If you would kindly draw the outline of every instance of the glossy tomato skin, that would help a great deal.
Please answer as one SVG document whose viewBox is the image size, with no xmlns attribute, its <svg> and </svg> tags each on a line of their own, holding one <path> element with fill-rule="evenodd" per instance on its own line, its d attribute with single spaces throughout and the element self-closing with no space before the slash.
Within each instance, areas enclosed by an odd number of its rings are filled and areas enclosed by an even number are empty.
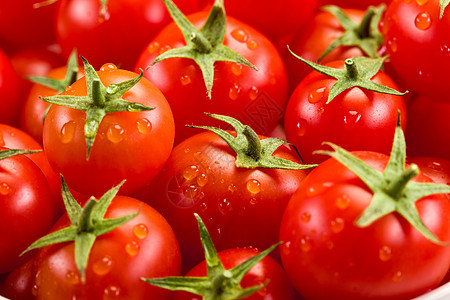
<svg viewBox="0 0 450 300">
<path fill-rule="evenodd" d="M 432 179 L 435 183 L 450 185 L 450 161 L 445 159 L 433 157 L 408 157 L 406 162 L 417 164 L 422 172 L 428 177 Z"/>
<path fill-rule="evenodd" d="M 426 2 L 408 1 L 391 1 L 385 13 L 382 28 L 390 64 L 396 74 L 407 84 L 409 88 L 423 94 L 434 96 L 448 95 L 444 88 L 450 75 L 450 58 L 448 45 L 450 45 L 450 15 L 447 9 L 442 18 L 439 20 L 439 1 L 435 0 Z M 445 102 L 448 97 L 442 98 Z"/>
<path fill-rule="evenodd" d="M 10 272 L 30 258 L 30 254 L 18 257 L 33 241 L 46 234 L 53 224 L 53 220 L 55 216 L 55 207 L 54 202 L 50 197 L 48 184 L 41 170 L 28 158 L 22 155 L 12 157 L 0 160 L 0 178 L 1 186 L 0 201 L 1 205 L 0 214 L 1 223 L 0 228 L 0 235 L 3 242 L 0 248 L 0 273 Z M 1 147 L 0 150 L 4 150 L 7 148 Z"/>
<path fill-rule="evenodd" d="M 63 299 L 81 298 L 86 299 L 101 299 L 111 297 L 118 297 L 122 299 L 143 299 L 150 294 L 152 299 L 170 299 L 171 292 L 147 284 L 139 279 L 143 278 L 174 276 L 179 275 L 180 265 L 180 254 L 177 241 L 169 224 L 156 210 L 136 199 L 124 196 L 116 196 L 105 214 L 105 218 L 115 218 L 138 212 L 137 216 L 123 225 L 104 235 L 98 236 L 91 250 L 86 271 L 86 282 L 82 283 L 74 261 L 74 242 L 53 245 L 43 248 L 37 253 L 35 265 L 36 275 L 34 279 L 36 299 L 48 299 L 55 295 Z M 51 230 L 61 229 L 71 224 L 69 220 L 65 214 Z"/>
<path fill-rule="evenodd" d="M 124 0 L 108 0 L 105 17 L 100 17 L 101 6 L 98 0 L 63 0 L 57 13 L 57 24 L 56 28 L 58 42 L 61 46 L 64 55 L 68 57 L 75 47 L 81 55 L 88 59 L 96 69 L 108 61 L 114 63 L 125 69 L 131 70 L 140 54 L 150 40 L 167 24 L 172 20 L 162 0 L 137 0 L 132 1 Z M 185 12 L 196 12 L 199 8 L 198 0 L 175 1 Z"/>
<path fill-rule="evenodd" d="M 450 131 L 447 129 L 450 128 L 450 121 L 449 117 L 450 111 L 450 101 L 447 101 L 448 97 L 429 97 L 420 95 L 412 99 L 408 106 L 408 116 L 410 116 L 406 131 L 406 136 L 408 148 L 408 154 L 412 156 L 426 156 L 439 157 L 445 159 L 450 160 Z"/>
<path fill-rule="evenodd" d="M 190 268 L 204 258 L 198 235 L 198 226 L 193 213 L 198 213 L 204 222 L 218 251 L 235 247 L 253 246 L 259 249 L 266 249 L 278 241 L 278 228 L 284 208 L 288 200 L 306 174 L 306 170 L 253 169 L 237 168 L 235 164 L 236 155 L 223 140 L 211 132 L 203 132 L 189 138 L 175 147 L 167 163 L 145 192 L 139 196 L 163 214 L 172 226 L 178 238 L 183 256 L 183 263 Z M 282 146 L 275 152 L 275 156 L 299 162 L 295 152 Z"/>
<path fill-rule="evenodd" d="M 160 91 L 144 77 L 121 98 L 129 101 L 143 104 L 156 109 L 142 112 L 119 112 L 107 114 L 101 122 L 88 160 L 86 160 L 86 145 L 84 133 L 85 112 L 52 104 L 45 120 L 43 131 L 43 141 L 45 152 L 50 163 L 56 172 L 63 174 L 69 186 L 83 194 L 100 196 L 105 192 L 123 180 L 127 180 L 120 192 L 126 194 L 143 186 L 154 177 L 164 164 L 168 157 L 172 148 L 174 136 L 173 118 L 169 105 Z M 98 72 L 101 82 L 106 86 L 135 78 L 137 74 L 129 71 L 113 68 Z M 86 96 L 86 79 L 81 78 L 62 94 Z"/>
<path fill-rule="evenodd" d="M 285 128 L 287 140 L 295 145 L 306 163 L 316 163 L 324 161 L 328 157 L 321 155 L 316 155 L 312 152 L 323 148 L 322 142 L 332 142 L 348 150 L 369 150 L 389 154 L 391 149 L 397 118 L 397 112 L 400 111 L 402 128 L 406 127 L 406 110 L 403 97 L 369 91 L 358 87 L 354 87 L 343 92 L 334 98 L 330 103 L 326 104 L 330 89 L 337 80 L 333 78 L 313 71 L 299 84 L 289 100 L 286 111 L 285 120 Z M 372 79 L 372 81 L 398 90 L 396 85 L 385 72 L 379 71 Z M 343 68 L 344 61 L 335 61 L 325 65 L 335 68 Z"/>
<path fill-rule="evenodd" d="M 20 78 L 14 69 L 9 59 L 4 52 L 0 48 L 0 123 L 15 124 L 17 121 L 21 106 Z"/>
<path fill-rule="evenodd" d="M 267 256 L 253 267 L 249 271 L 242 279 L 241 284 L 242 288 L 247 288 L 268 283 L 264 288 L 245 299 L 250 300 L 296 300 L 293 288 L 289 281 L 285 272 L 279 263 L 269 256 Z M 222 263 L 225 269 L 229 270 L 258 254 L 258 250 L 254 248 L 234 248 L 219 252 L 218 256 Z M 202 277 L 206 276 L 206 263 L 203 261 L 188 272 L 185 276 Z M 199 296 L 185 292 L 175 292 L 173 300 L 190 300 L 199 299 Z"/>
<path fill-rule="evenodd" d="M 343 8 L 354 8 L 366 10 L 370 5 L 375 6 L 379 5 L 383 3 L 387 4 L 392 0 L 360 0 L 356 1 L 352 0 L 319 0 L 319 6 L 326 5 L 336 5 Z"/>
<path fill-rule="evenodd" d="M 214 84 L 212 88 L 212 99 L 208 98 L 204 80 L 200 69 L 193 60 L 182 58 L 170 58 L 156 64 L 145 70 L 160 53 L 170 48 L 178 48 L 185 45 L 184 39 L 179 29 L 172 23 L 163 29 L 147 47 L 141 55 L 134 70 L 145 69 L 144 76 L 156 85 L 165 95 L 172 108 L 176 122 L 176 145 L 194 133 L 184 125 L 188 124 L 205 125 L 218 127 L 222 126 L 221 122 L 210 119 L 204 112 L 215 113 L 234 117 L 253 128 L 257 133 L 267 135 L 281 120 L 287 100 L 287 77 L 284 64 L 272 42 L 251 27 L 231 17 L 227 17 L 227 23 L 224 44 L 244 57 L 257 67 L 258 71 L 234 63 L 220 62 L 215 62 Z M 206 11 L 188 16 L 189 20 L 198 28 L 202 27 L 208 15 Z"/>
<path fill-rule="evenodd" d="M 365 228 L 358 228 L 353 224 L 370 202 L 373 194 L 353 173 L 335 160 L 330 158 L 310 173 L 290 200 L 283 217 L 280 232 L 280 240 L 285 241 L 280 250 L 284 268 L 297 290 L 307 299 L 411 299 L 437 286 L 447 272 L 450 262 L 450 248 L 435 244 L 411 227 L 405 219 L 397 214 L 386 215 Z M 436 195 L 416 201 L 416 206 L 425 225 L 442 241 L 450 241 L 449 213 L 450 205 L 445 195 Z M 358 157 L 379 171 L 383 171 L 388 161 L 388 157 L 382 154 L 365 151 L 353 152 Z M 431 182 L 429 178 L 421 174 L 413 179 L 419 182 Z M 417 264 L 411 262 L 420 262 L 420 269 Z"/>
<path fill-rule="evenodd" d="M 34 256 L 25 263 L 8 274 L 2 282 L 0 279 L 0 294 L 8 299 L 23 300 L 33 299 L 34 297 L 32 292 L 35 273 L 34 270 Z"/>
<path fill-rule="evenodd" d="M 331 13 L 317 9 L 304 27 L 297 31 L 288 43 L 289 48 L 297 55 L 309 61 L 317 62 L 318 59 L 331 43 L 334 40 L 346 32 L 336 19 Z M 297 86 L 312 70 L 311 68 L 292 55 L 284 44 L 282 52 L 287 67 L 289 78 L 289 88 L 293 91 Z M 336 60 L 344 60 L 356 56 L 365 56 L 359 47 L 337 47 L 322 59 L 319 63 L 324 64 Z M 342 9 L 355 23 L 360 23 L 365 13 L 365 10 L 355 9 Z"/>
</svg>

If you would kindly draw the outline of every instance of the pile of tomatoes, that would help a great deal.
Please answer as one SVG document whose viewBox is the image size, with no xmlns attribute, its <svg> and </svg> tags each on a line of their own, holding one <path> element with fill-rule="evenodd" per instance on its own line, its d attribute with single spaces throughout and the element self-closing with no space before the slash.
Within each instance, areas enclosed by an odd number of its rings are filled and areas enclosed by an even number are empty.
<svg viewBox="0 0 450 300">
<path fill-rule="evenodd" d="M 450 264 L 450 94 L 447 86 L 450 76 L 450 1 L 426 0 L 247 0 L 100 0 L 0 1 L 0 279 L 0 298 L 15 299 L 381 299 L 412 299 L 447 283 Z"/>
</svg>

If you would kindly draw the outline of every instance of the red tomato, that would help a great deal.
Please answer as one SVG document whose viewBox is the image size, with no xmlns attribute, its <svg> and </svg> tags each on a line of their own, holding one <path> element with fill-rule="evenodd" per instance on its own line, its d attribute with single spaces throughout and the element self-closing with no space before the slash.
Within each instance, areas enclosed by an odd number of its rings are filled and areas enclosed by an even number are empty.
<svg viewBox="0 0 450 300">
<path fill-rule="evenodd" d="M 203 75 L 198 66 L 193 60 L 182 58 L 170 58 L 153 65 L 144 72 L 144 76 L 156 85 L 166 97 L 172 108 L 176 124 L 176 145 L 196 132 L 185 127 L 186 124 L 217 126 L 223 125 L 217 121 L 212 122 L 203 112 L 207 112 L 231 116 L 250 126 L 259 133 L 267 135 L 281 120 L 287 99 L 287 77 L 283 62 L 275 47 L 267 38 L 251 27 L 231 17 L 227 17 L 224 44 L 244 57 L 258 68 L 258 71 L 239 64 L 227 62 L 216 62 L 214 66 L 214 82 L 211 99 L 208 98 Z M 185 46 L 183 35 L 176 25 L 172 23 L 163 29 L 142 53 L 136 65 L 135 70 L 141 68 L 145 70 L 160 53 L 172 48 L 179 48 Z M 208 15 L 207 11 L 189 15 L 189 20 L 198 28 L 202 27 Z"/>
<path fill-rule="evenodd" d="M 28 158 L 23 155 L 18 155 L 0 160 L 0 218 L 1 222 L 0 229 L 0 234 L 2 241 L 2 245 L 0 248 L 0 273 L 10 272 L 24 262 L 31 256 L 29 255 L 18 257 L 34 240 L 47 233 L 53 224 L 55 216 L 55 207 L 54 202 L 50 196 L 49 191 L 48 184 L 41 170 Z M 8 148 L 0 147 L 0 152 Z"/>
<path fill-rule="evenodd" d="M 427 177 L 431 178 L 434 182 L 442 184 L 450 185 L 450 161 L 445 159 L 438 158 L 432 157 L 407 157 L 408 163 L 414 163 L 418 165 L 420 169 Z"/>
<path fill-rule="evenodd" d="M 98 68 L 106 62 L 111 62 L 125 69 L 132 69 L 139 55 L 151 39 L 167 24 L 171 21 L 170 16 L 161 0 L 111 0 L 107 1 L 105 14 L 101 17 L 101 3 L 97 0 L 62 0 L 57 15 L 57 38 L 64 54 L 67 58 L 73 49 L 77 48 L 78 52 L 89 60 L 94 67 Z M 184 11 L 193 12 L 199 9 L 198 0 L 176 1 Z"/>
<path fill-rule="evenodd" d="M 450 265 L 450 248 L 433 243 L 412 227 L 401 214 L 393 213 L 383 216 L 367 227 L 355 227 L 354 223 L 371 201 L 373 194 L 363 182 L 352 172 L 334 159 L 328 159 L 310 173 L 290 200 L 283 217 L 279 238 L 285 242 L 280 249 L 283 265 L 289 277 L 299 292 L 307 299 L 411 299 L 437 286 L 445 275 Z M 442 241 L 450 241 L 450 203 L 445 195 L 434 195 L 418 200 L 415 205 L 424 224 Z M 388 161 L 387 156 L 375 152 L 361 151 L 353 154 L 382 173 Z M 432 182 L 427 176 L 420 174 L 412 180 L 418 182 Z M 415 262 L 420 262 L 420 268 Z"/>
<path fill-rule="evenodd" d="M 385 14 L 382 28 L 391 66 L 397 75 L 413 90 L 430 95 L 435 95 L 446 102 L 449 94 L 444 88 L 448 84 L 447 79 L 450 75 L 450 14 L 447 10 L 443 15 L 442 19 L 439 19 L 440 6 L 437 0 L 431 1 L 391 1 Z"/>
<path fill-rule="evenodd" d="M 406 136 L 409 155 L 416 156 L 426 156 L 439 157 L 450 160 L 450 129 L 450 121 L 449 117 L 450 111 L 450 101 L 447 101 L 448 97 L 430 97 L 418 96 L 409 103 L 408 110 L 409 121 L 406 130 Z"/>
<path fill-rule="evenodd" d="M 85 274 L 86 282 L 82 283 L 74 258 L 74 242 L 53 245 L 40 249 L 35 259 L 36 274 L 34 280 L 36 299 L 48 299 L 57 295 L 61 299 L 71 299 L 75 298 L 90 299 L 108 299 L 114 297 L 122 299 L 143 299 L 151 294 L 151 299 L 169 299 L 171 293 L 144 283 L 140 278 L 174 276 L 179 274 L 180 266 L 180 254 L 177 241 L 169 223 L 155 210 L 138 200 L 124 196 L 115 196 L 105 215 L 105 219 L 116 218 L 139 212 L 137 216 L 114 230 L 97 238 L 91 250 Z M 70 225 L 70 219 L 65 214 L 51 230 L 58 230 Z"/>
<path fill-rule="evenodd" d="M 406 127 L 406 110 L 403 97 L 369 91 L 358 87 L 354 87 L 343 92 L 334 98 L 330 103 L 326 104 L 330 89 L 336 82 L 335 78 L 313 71 L 300 83 L 292 95 L 287 106 L 285 118 L 285 128 L 287 140 L 297 147 L 305 163 L 316 163 L 325 160 L 326 156 L 312 154 L 319 149 L 323 149 L 322 142 L 326 141 L 335 143 L 349 150 L 369 150 L 389 154 L 397 120 L 397 112 L 400 111 L 402 118 L 402 128 Z M 394 89 L 398 89 L 395 83 L 384 72 L 380 71 L 371 79 L 374 82 Z M 343 68 L 344 61 L 335 61 L 325 65 L 334 68 Z"/>
<path fill-rule="evenodd" d="M 34 268 L 34 256 L 24 264 L 9 273 L 2 283 L 0 279 L 0 295 L 8 298 L 9 299 L 20 300 L 24 300 L 33 299 L 34 297 L 32 293 L 35 273 Z"/>
<path fill-rule="evenodd" d="M 370 5 L 375 6 L 384 3 L 388 3 L 392 0 L 319 0 L 319 6 L 326 5 L 330 4 L 339 6 L 344 8 L 348 8 L 367 9 Z"/>
<path fill-rule="evenodd" d="M 21 105 L 21 97 L 22 95 L 20 89 L 20 79 L 14 69 L 9 59 L 1 49 L 0 50 L 0 118 L 0 123 L 4 123 L 11 124 L 17 122 L 18 115 L 20 111 Z"/>
<path fill-rule="evenodd" d="M 150 111 L 136 112 L 119 112 L 106 114 L 100 124 L 89 158 L 85 157 L 87 153 L 84 129 L 86 118 L 86 112 L 52 104 L 45 120 L 43 131 L 43 141 L 45 152 L 50 163 L 56 172 L 63 174 L 69 186 L 80 193 L 91 195 L 100 195 L 123 180 L 128 179 L 121 191 L 127 193 L 142 187 L 150 181 L 163 166 L 171 151 L 174 137 L 173 118 L 169 105 L 160 91 L 144 77 L 137 84 L 124 94 L 123 99 L 130 102 L 134 102 L 156 108 Z M 107 65 L 98 75 L 105 86 L 118 83 L 135 78 L 137 74 L 129 71 L 118 69 L 113 65 Z M 87 92 L 85 78 L 81 78 L 62 93 L 63 95 L 86 96 Z"/>
<path fill-rule="evenodd" d="M 243 278 L 240 285 L 244 288 L 261 285 L 268 283 L 265 287 L 245 299 L 250 300 L 260 300 L 264 299 L 283 300 L 296 299 L 293 289 L 283 269 L 275 260 L 267 256 L 255 265 Z M 234 248 L 219 252 L 218 255 L 225 269 L 229 270 L 259 253 L 255 248 Z M 206 276 L 207 270 L 205 260 L 188 272 L 185 276 L 200 277 Z M 173 299 L 176 300 L 190 300 L 199 299 L 198 296 L 185 292 L 176 292 Z"/>
<path fill-rule="evenodd" d="M 176 146 L 165 166 L 154 180 L 142 198 L 163 214 L 172 226 L 178 238 L 183 255 L 183 263 L 189 267 L 203 260 L 203 253 L 198 240 L 198 225 L 193 215 L 194 211 L 201 216 L 218 251 L 236 247 L 253 246 L 264 250 L 278 241 L 278 229 L 282 213 L 288 200 L 308 171 L 304 170 L 287 170 L 258 168 L 254 169 L 239 168 L 235 166 L 236 154 L 223 139 L 211 132 L 204 132 L 193 136 Z M 298 155 L 291 149 L 282 146 L 274 152 L 274 156 L 284 158 L 299 163 Z"/>
</svg>

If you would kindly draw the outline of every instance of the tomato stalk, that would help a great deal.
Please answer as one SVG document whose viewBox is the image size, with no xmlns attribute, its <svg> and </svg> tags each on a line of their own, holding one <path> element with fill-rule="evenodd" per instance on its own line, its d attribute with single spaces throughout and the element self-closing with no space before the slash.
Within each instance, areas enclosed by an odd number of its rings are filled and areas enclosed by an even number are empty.
<svg viewBox="0 0 450 300">
<path fill-rule="evenodd" d="M 236 137 L 224 130 L 218 128 L 206 126 L 200 126 L 186 125 L 189 127 L 205 129 L 213 132 L 223 139 L 237 155 L 235 162 L 236 166 L 242 168 L 255 168 L 259 167 L 273 169 L 286 169 L 299 170 L 312 168 L 318 165 L 304 165 L 296 163 L 292 161 L 272 156 L 274 151 L 284 144 L 290 144 L 282 139 L 274 138 L 267 138 L 261 140 L 254 130 L 250 127 L 229 116 L 205 113 L 207 115 L 215 119 L 226 122 L 234 128 L 236 132 Z"/>
<path fill-rule="evenodd" d="M 444 13 L 446 8 L 450 2 L 450 0 L 440 0 L 440 19 L 442 19 Z"/>
<path fill-rule="evenodd" d="M 41 150 L 33 150 L 15 149 L 6 149 L 1 151 L 0 152 L 0 160 L 8 158 L 19 155 L 24 155 L 37 153 L 43 151 Z"/>
</svg>

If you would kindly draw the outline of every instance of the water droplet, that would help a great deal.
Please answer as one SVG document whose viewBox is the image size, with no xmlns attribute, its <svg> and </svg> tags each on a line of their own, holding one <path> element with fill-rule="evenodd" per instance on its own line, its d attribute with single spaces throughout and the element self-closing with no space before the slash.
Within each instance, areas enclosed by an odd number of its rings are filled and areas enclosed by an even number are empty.
<svg viewBox="0 0 450 300">
<path fill-rule="evenodd" d="M 416 3 L 421 6 L 425 5 L 429 0 L 416 0 Z"/>
<path fill-rule="evenodd" d="M 254 40 L 250 40 L 247 42 L 247 46 L 250 50 L 254 50 L 258 48 L 258 45 L 256 41 Z"/>
<path fill-rule="evenodd" d="M 392 277 L 392 281 L 394 282 L 398 282 L 402 279 L 403 275 L 401 271 L 399 271 L 395 273 Z"/>
<path fill-rule="evenodd" d="M 137 120 L 136 125 L 139 133 L 144 134 L 148 134 L 152 129 L 152 124 L 148 119 L 144 118 Z"/>
<path fill-rule="evenodd" d="M 318 195 L 322 193 L 327 189 L 333 185 L 333 183 L 329 182 L 321 182 L 323 183 L 310 184 L 306 190 L 306 195 L 309 197 L 313 197 Z"/>
<path fill-rule="evenodd" d="M 5 196 L 9 194 L 11 191 L 11 186 L 6 183 L 1 183 L 0 186 L 0 194 Z"/>
<path fill-rule="evenodd" d="M 247 42 L 248 38 L 248 36 L 245 30 L 241 29 L 236 29 L 231 32 L 231 36 L 237 40 L 238 41 L 242 43 Z"/>
<path fill-rule="evenodd" d="M 101 66 L 100 71 L 111 71 L 116 70 L 118 69 L 116 65 L 112 63 L 106 63 Z"/>
<path fill-rule="evenodd" d="M 309 96 L 308 97 L 308 101 L 312 104 L 318 103 L 320 101 L 324 98 L 325 87 L 321 87 L 321 88 L 316 89 L 310 92 Z"/>
<path fill-rule="evenodd" d="M 185 86 L 191 83 L 192 81 L 191 82 L 191 77 L 187 75 L 184 75 L 180 77 L 180 81 L 183 86 Z"/>
<path fill-rule="evenodd" d="M 169 45 L 166 45 L 162 47 L 159 49 L 159 54 L 162 54 L 172 49 L 173 48 Z"/>
<path fill-rule="evenodd" d="M 235 100 L 239 97 L 241 90 L 239 86 L 235 83 L 229 90 L 229 97 L 230 99 Z"/>
<path fill-rule="evenodd" d="M 116 286 L 112 285 L 111 285 L 104 289 L 104 299 L 118 298 L 120 295 L 120 288 Z"/>
<path fill-rule="evenodd" d="M 258 180 L 252 179 L 248 181 L 247 180 L 246 186 L 247 190 L 251 193 L 253 194 L 257 194 L 260 193 L 261 189 L 261 184 Z"/>
<path fill-rule="evenodd" d="M 450 52 L 450 47 L 447 45 L 441 45 L 440 47 L 440 51 L 445 55 L 449 54 Z"/>
<path fill-rule="evenodd" d="M 202 202 L 199 206 L 201 212 L 205 212 L 207 209 L 208 208 L 206 203 Z"/>
<path fill-rule="evenodd" d="M 249 202 L 250 202 L 250 205 L 254 206 L 255 205 L 259 202 L 258 201 L 256 198 L 251 198 Z"/>
<path fill-rule="evenodd" d="M 182 192 L 185 198 L 188 199 L 198 199 L 199 192 L 200 192 L 198 188 L 194 185 L 187 185 L 189 186 L 185 186 L 182 188 Z"/>
<path fill-rule="evenodd" d="M 231 211 L 232 207 L 230 202 L 226 199 L 221 199 L 223 200 L 219 200 L 218 204 L 218 208 L 220 212 L 220 213 L 224 215 L 230 211 Z"/>
<path fill-rule="evenodd" d="M 252 87 L 249 92 L 249 97 L 251 100 L 255 100 L 258 96 L 259 95 L 259 91 L 257 87 L 256 86 L 252 86 Z"/>
<path fill-rule="evenodd" d="M 66 280 L 70 283 L 69 284 L 75 285 L 79 283 L 80 283 L 80 276 L 78 271 L 75 271 L 71 270 L 67 272 L 65 276 Z"/>
<path fill-rule="evenodd" d="M 33 296 L 37 296 L 38 292 L 38 287 L 35 283 L 32 287 L 32 290 L 31 291 Z"/>
<path fill-rule="evenodd" d="M 135 226 L 134 226 L 133 230 L 133 234 L 138 238 L 140 239 L 144 239 L 148 234 L 148 227 L 144 224 L 139 224 Z"/>
<path fill-rule="evenodd" d="M 222 177 L 222 179 L 220 179 L 220 183 L 222 184 L 226 182 L 225 181 Z"/>
<path fill-rule="evenodd" d="M 336 218 L 330 222 L 331 228 L 331 230 L 335 233 L 337 233 L 341 232 L 344 228 L 344 224 L 345 224 L 343 219 L 338 217 L 339 218 Z"/>
<path fill-rule="evenodd" d="M 198 176 L 197 177 L 196 181 L 198 186 L 201 187 L 205 186 L 207 184 L 208 180 L 208 178 L 207 174 L 203 173 L 202 173 Z"/>
<path fill-rule="evenodd" d="M 110 85 L 106 88 L 106 92 L 111 95 L 115 94 L 119 89 L 119 88 L 116 84 L 112 84 Z"/>
<path fill-rule="evenodd" d="M 104 13 L 99 14 L 99 16 L 97 20 L 97 21 L 99 24 L 104 23 L 104 22 L 109 20 L 110 18 L 110 14 L 106 6 L 106 11 L 105 9 Z"/>
<path fill-rule="evenodd" d="M 379 249 L 379 256 L 380 260 L 385 261 L 387 261 L 391 259 L 392 257 L 392 251 L 390 247 L 388 246 L 384 246 Z"/>
<path fill-rule="evenodd" d="M 76 123 L 73 121 L 69 121 L 63 125 L 60 132 L 61 136 L 61 142 L 65 144 L 66 144 L 72 141 L 74 137 L 76 127 Z"/>
<path fill-rule="evenodd" d="M 183 176 L 188 182 L 196 177 L 197 177 L 199 171 L 198 166 L 194 165 L 192 165 L 188 167 L 183 171 Z"/>
<path fill-rule="evenodd" d="M 348 125 L 353 125 L 357 123 L 358 123 L 361 118 L 361 114 L 359 112 L 355 111 L 349 111 L 344 117 L 344 123 Z"/>
<path fill-rule="evenodd" d="M 300 220 L 304 223 L 306 223 L 310 222 L 311 218 L 311 213 L 307 212 L 305 212 L 300 216 Z"/>
<path fill-rule="evenodd" d="M 343 210 L 349 207 L 351 200 L 349 196 L 345 194 L 342 194 L 336 198 L 336 205 L 339 209 Z"/>
<path fill-rule="evenodd" d="M 243 66 L 240 64 L 236 63 L 232 63 L 231 66 L 231 70 L 234 75 L 239 76 L 241 75 L 243 70 Z"/>
<path fill-rule="evenodd" d="M 398 49 L 397 40 L 395 37 L 393 38 L 389 40 L 388 39 L 387 45 L 392 53 L 393 53 L 397 52 Z"/>
<path fill-rule="evenodd" d="M 113 143 L 118 143 L 122 141 L 124 137 L 125 131 L 119 124 L 114 124 L 110 125 L 107 131 L 107 139 Z"/>
<path fill-rule="evenodd" d="M 185 153 L 189 153 L 190 152 L 190 148 L 189 147 L 184 150 Z M 195 154 L 194 152 L 194 156 L 196 156 L 196 154 L 200 154 L 200 152 L 196 152 Z"/>
<path fill-rule="evenodd" d="M 311 250 L 312 246 L 311 241 L 309 236 L 303 236 L 300 240 L 300 247 L 303 252 L 307 252 Z"/>
<path fill-rule="evenodd" d="M 428 29 L 431 25 L 432 19 L 431 21 L 431 16 L 426 12 L 422 12 L 418 14 L 415 19 L 415 25 L 418 29 L 423 30 L 424 30 Z"/>
<path fill-rule="evenodd" d="M 99 259 L 93 263 L 92 268 L 94 273 L 100 276 L 102 276 L 108 273 L 109 273 L 113 266 L 113 262 L 110 256 L 109 255 L 105 255 L 105 256 L 100 259 Z"/>
<path fill-rule="evenodd" d="M 296 134 L 299 136 L 304 136 L 306 132 L 307 123 L 305 119 L 301 119 L 297 122 L 296 127 Z"/>
<path fill-rule="evenodd" d="M 147 48 L 147 52 L 150 54 L 156 53 L 160 48 L 160 46 L 158 42 L 154 42 L 150 44 L 149 44 Z"/>
<path fill-rule="evenodd" d="M 232 193 L 234 193 L 237 189 L 237 188 L 234 184 L 230 184 L 228 187 L 228 190 Z"/>
<path fill-rule="evenodd" d="M 319 114 L 323 114 L 324 110 L 325 110 L 324 106 L 320 106 L 318 109 L 318 112 Z"/>
<path fill-rule="evenodd" d="M 139 253 L 140 247 L 138 243 L 134 241 L 130 241 L 132 242 L 126 244 L 125 246 L 125 250 L 129 255 L 133 256 Z"/>
</svg>

